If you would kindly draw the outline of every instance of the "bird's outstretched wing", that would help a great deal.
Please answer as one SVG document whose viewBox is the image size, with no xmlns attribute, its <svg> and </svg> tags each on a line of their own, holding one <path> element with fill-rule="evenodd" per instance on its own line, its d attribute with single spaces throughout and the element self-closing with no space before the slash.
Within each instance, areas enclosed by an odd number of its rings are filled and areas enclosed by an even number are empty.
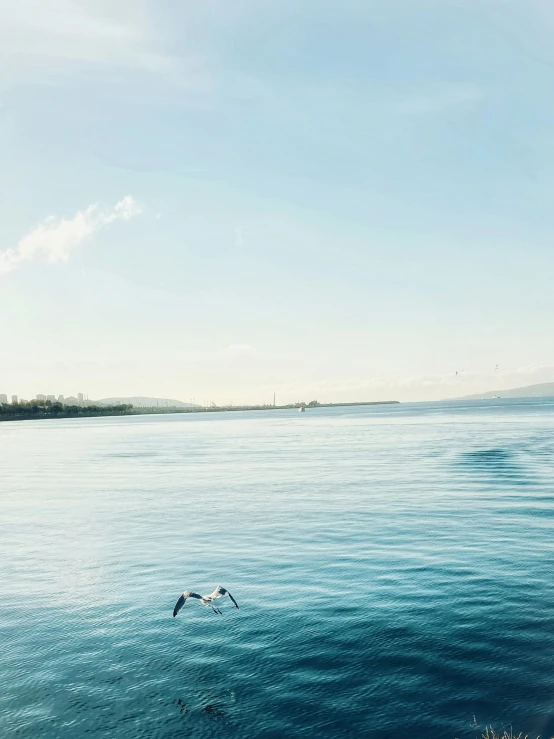
<svg viewBox="0 0 554 739">
<path fill-rule="evenodd" d="M 179 612 L 184 605 L 187 599 L 190 597 L 198 599 L 201 599 L 201 596 L 199 594 L 189 591 L 185 591 L 179 598 L 174 608 L 173 613 L 174 618 Z"/>
<path fill-rule="evenodd" d="M 222 597 L 228 594 L 231 600 L 237 609 L 240 608 L 228 590 L 223 587 L 218 585 L 214 591 L 207 597 L 213 600 L 214 599 Z"/>
</svg>

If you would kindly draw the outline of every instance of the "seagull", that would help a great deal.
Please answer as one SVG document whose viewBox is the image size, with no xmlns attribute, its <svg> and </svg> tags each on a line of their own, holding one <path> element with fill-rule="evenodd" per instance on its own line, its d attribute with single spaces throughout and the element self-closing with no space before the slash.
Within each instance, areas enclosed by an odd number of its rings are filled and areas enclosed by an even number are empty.
<svg viewBox="0 0 554 739">
<path fill-rule="evenodd" d="M 197 593 L 187 590 L 180 596 L 173 610 L 173 618 L 177 615 L 185 603 L 188 598 L 194 598 L 199 600 L 205 606 L 212 609 L 216 613 L 222 615 L 220 609 L 212 605 L 212 601 L 223 596 L 228 595 L 231 600 L 237 609 L 239 608 L 237 603 L 229 591 L 218 584 L 213 593 L 203 596 Z"/>
</svg>

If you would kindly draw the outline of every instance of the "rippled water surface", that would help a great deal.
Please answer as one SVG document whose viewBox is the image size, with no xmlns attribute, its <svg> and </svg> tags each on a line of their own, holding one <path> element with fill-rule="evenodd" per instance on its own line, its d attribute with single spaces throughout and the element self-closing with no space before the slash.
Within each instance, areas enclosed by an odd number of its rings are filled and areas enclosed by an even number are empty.
<svg viewBox="0 0 554 739">
<path fill-rule="evenodd" d="M 434 404 L 217 414 L 179 415 L 0 423 L 0 685 L 0 737 L 125 737 L 378 737 L 473 738 L 480 734 L 473 721 L 554 737 L 554 404 L 544 401 L 492 401 L 461 404 Z M 218 582 L 230 588 L 241 610 L 223 602 L 221 617 L 190 600 L 175 620 L 171 609 L 183 588 L 210 592 Z"/>
</svg>

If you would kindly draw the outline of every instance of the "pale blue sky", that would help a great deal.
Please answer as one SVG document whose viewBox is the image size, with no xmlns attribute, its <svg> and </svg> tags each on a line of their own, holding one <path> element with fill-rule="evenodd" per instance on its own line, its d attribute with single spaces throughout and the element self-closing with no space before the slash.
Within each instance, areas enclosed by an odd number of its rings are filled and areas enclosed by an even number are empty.
<svg viewBox="0 0 554 739">
<path fill-rule="evenodd" d="M 554 5 L 546 0 L 308 0 L 304 2 L 97 0 L 0 0 L 0 329 L 2 333 L 0 392 L 21 394 L 86 392 L 92 397 L 142 394 L 221 402 L 264 402 L 276 391 L 278 400 L 432 399 L 554 379 L 554 250 L 552 245 L 554 157 Z"/>
</svg>

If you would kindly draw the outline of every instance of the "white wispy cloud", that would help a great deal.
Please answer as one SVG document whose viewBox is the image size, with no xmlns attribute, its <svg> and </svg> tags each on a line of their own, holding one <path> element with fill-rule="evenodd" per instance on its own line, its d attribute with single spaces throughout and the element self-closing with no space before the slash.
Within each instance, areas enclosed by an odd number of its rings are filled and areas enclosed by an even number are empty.
<svg viewBox="0 0 554 739">
<path fill-rule="evenodd" d="M 118 202 L 110 209 L 100 209 L 98 204 L 93 204 L 78 212 L 71 218 L 51 216 L 21 239 L 16 246 L 0 251 L 0 274 L 11 272 L 25 263 L 38 261 L 53 262 L 67 261 L 72 252 L 85 240 L 92 237 L 99 230 L 117 220 L 127 221 L 142 212 L 142 208 L 130 194 Z"/>
<path fill-rule="evenodd" d="M 168 57 L 155 51 L 148 29 L 148 19 L 137 4 L 124 0 L 116 7 L 103 6 L 91 0 L 80 2 L 73 0 L 43 0 L 38 4 L 28 0 L 20 0 L 5 7 L 0 25 L 1 55 L 15 57 L 23 64 L 44 65 L 45 60 L 56 60 L 106 66 L 139 67 L 145 69 L 158 69 L 167 65 Z"/>
<path fill-rule="evenodd" d="M 164 15 L 153 5 L 127 0 L 112 3 L 93 0 L 24 0 L 4 3 L 0 1 L 0 95 L 22 85 L 63 85 L 80 76 L 87 84 L 93 79 L 102 81 L 107 88 L 117 88 L 118 93 L 132 99 L 140 92 L 142 101 L 146 94 L 155 99 L 163 99 L 176 90 L 185 91 L 195 98 L 199 95 L 201 99 L 212 86 L 208 59 L 189 50 L 176 49 L 172 40 L 163 30 Z"/>
</svg>

